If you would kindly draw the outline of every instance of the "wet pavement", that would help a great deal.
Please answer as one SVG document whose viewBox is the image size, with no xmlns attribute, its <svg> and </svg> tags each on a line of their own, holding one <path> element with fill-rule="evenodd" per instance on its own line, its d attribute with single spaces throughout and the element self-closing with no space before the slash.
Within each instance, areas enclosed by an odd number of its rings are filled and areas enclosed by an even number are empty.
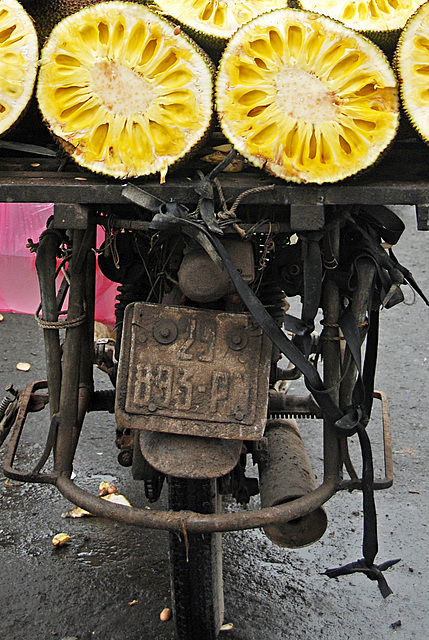
<svg viewBox="0 0 429 640">
<path fill-rule="evenodd" d="M 404 304 L 383 312 L 377 386 L 389 395 L 392 421 L 395 481 L 391 489 L 377 494 L 379 529 L 379 562 L 399 557 L 402 561 L 385 574 L 394 594 L 384 601 L 375 584 L 359 574 L 332 580 L 321 574 L 327 569 L 361 558 L 362 508 L 360 493 L 337 494 L 326 506 L 330 525 L 323 539 L 311 547 L 293 552 L 276 547 L 258 530 L 224 535 L 225 622 L 234 622 L 234 630 L 223 634 L 226 640 L 295 639 L 365 640 L 426 639 L 429 626 L 428 499 L 429 422 L 427 418 L 429 369 L 428 309 L 419 298 L 414 305 Z M 169 640 L 174 638 L 173 623 L 159 621 L 160 611 L 170 604 L 166 535 L 90 517 L 73 520 L 60 517 L 71 505 L 51 486 L 10 484 L 0 475 L 0 637 L 5 640 L 95 639 L 106 640 Z M 115 443 L 115 426 L 112 416 L 92 413 L 86 422 L 76 456 L 76 483 L 96 494 L 100 480 L 113 480 L 134 506 L 147 507 L 142 485 L 132 480 L 130 471 L 118 465 Z M 43 337 L 32 316 L 6 315 L 0 327 L 0 389 L 11 382 L 20 389 L 33 380 L 44 378 Z M 422 288 L 429 292 L 428 253 L 429 233 L 417 232 L 413 208 L 400 208 L 407 230 L 395 254 L 410 269 Z M 41 455 L 47 424 L 46 412 L 30 415 L 18 466 L 30 465 Z M 302 434 L 317 474 L 321 474 L 320 423 L 309 422 L 302 425 Z M 51 537 L 62 530 L 72 536 L 69 546 L 54 549 Z M 379 467 L 379 425 L 370 426 Z M 31 363 L 30 372 L 18 372 L 15 367 L 18 361 Z M 98 389 L 110 386 L 101 373 L 96 379 Z M 413 300 L 412 292 L 405 288 L 407 303 Z"/>
</svg>

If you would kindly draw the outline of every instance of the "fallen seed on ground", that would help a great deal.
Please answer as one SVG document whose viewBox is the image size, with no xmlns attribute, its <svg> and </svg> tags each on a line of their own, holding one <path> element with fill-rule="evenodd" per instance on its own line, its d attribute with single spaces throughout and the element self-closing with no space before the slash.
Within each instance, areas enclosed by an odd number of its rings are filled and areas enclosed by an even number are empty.
<svg viewBox="0 0 429 640">
<path fill-rule="evenodd" d="M 161 611 L 160 616 L 160 620 L 162 621 L 166 621 L 170 620 L 172 614 L 171 609 L 167 608 L 165 608 Z"/>
<path fill-rule="evenodd" d="M 29 371 L 31 368 L 31 367 L 30 363 L 24 362 L 18 362 L 16 366 L 16 369 L 20 371 L 25 372 Z"/>
</svg>

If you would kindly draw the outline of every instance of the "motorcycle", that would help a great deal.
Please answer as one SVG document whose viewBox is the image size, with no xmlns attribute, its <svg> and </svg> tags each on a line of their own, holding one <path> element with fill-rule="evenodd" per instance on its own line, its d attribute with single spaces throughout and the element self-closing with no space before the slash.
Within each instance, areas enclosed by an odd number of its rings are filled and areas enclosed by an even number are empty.
<svg viewBox="0 0 429 640">
<path fill-rule="evenodd" d="M 10 387 L 0 407 L 0 444 L 10 435 L 3 473 L 13 480 L 54 484 L 66 498 L 92 514 L 143 527 L 169 531 L 173 615 L 179 640 L 215 640 L 223 624 L 222 532 L 262 527 L 271 542 L 290 549 L 310 545 L 322 537 L 328 524 L 323 506 L 337 491 L 360 489 L 364 497 L 363 558 L 342 567 L 326 570 L 327 578 L 358 572 L 377 582 L 384 597 L 391 593 L 383 572 L 399 560 L 376 564 L 377 532 L 374 491 L 390 487 L 393 481 L 390 427 L 386 395 L 374 390 L 379 312 L 403 300 L 402 285 L 408 283 L 424 297 L 409 272 L 397 262 L 392 249 L 404 229 L 400 219 L 383 206 L 289 204 L 279 200 L 264 204 L 264 194 L 275 189 L 275 183 L 247 188 L 234 199 L 224 194 L 220 174 L 235 157 L 232 151 L 220 165 L 195 181 L 196 205 L 191 208 L 177 198 L 165 201 L 134 183 L 122 185 L 122 205 L 58 205 L 39 241 L 34 244 L 42 305 L 35 317 L 45 333 L 47 380 L 34 382 L 21 392 Z M 72 481 L 73 459 L 87 412 L 104 411 L 115 414 L 118 460 L 143 486 L 149 504 L 157 503 L 165 486 L 168 493 L 168 511 L 140 509 L 110 503 L 90 494 Z M 103 274 L 118 285 L 115 339 L 94 339 L 94 287 L 96 258 Z M 28 412 L 49 410 L 49 431 L 42 457 L 30 471 L 16 468 L 15 460 Z M 323 433 L 323 481 L 318 485 L 298 427 L 299 419 L 321 420 Z M 381 402 L 385 475 L 375 479 L 367 427 L 374 399 Z M 363 464 L 358 472 L 348 447 L 350 436 L 358 434 Z M 261 508 L 224 511 L 223 502 L 230 495 L 244 508 L 258 495 Z M 111 385 L 108 390 L 94 391 L 93 365 L 104 371 Z M 291 393 L 292 383 L 301 379 L 305 390 L 299 395 Z M 297 301 L 300 313 L 290 313 L 288 301 Z M 96 229 L 102 227 L 105 240 L 97 246 Z M 257 477 L 247 472 L 251 462 L 258 470 Z"/>
</svg>

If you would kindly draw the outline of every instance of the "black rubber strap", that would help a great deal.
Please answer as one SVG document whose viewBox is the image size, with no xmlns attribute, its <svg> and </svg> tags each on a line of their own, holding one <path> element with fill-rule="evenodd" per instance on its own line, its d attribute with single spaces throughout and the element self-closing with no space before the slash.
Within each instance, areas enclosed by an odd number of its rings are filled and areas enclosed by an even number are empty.
<svg viewBox="0 0 429 640">
<path fill-rule="evenodd" d="M 211 241 L 219 254 L 242 300 L 257 322 L 272 341 L 289 360 L 302 371 L 307 386 L 326 415 L 332 419 L 335 426 L 343 436 L 357 432 L 361 447 L 363 468 L 362 483 L 364 519 L 363 550 L 364 558 L 354 565 L 354 571 L 363 571 L 371 580 L 376 580 L 384 598 L 392 593 L 382 572 L 386 568 L 393 565 L 397 560 L 377 566 L 374 562 L 378 549 L 377 523 L 373 484 L 374 476 L 371 446 L 365 427 L 369 418 L 364 414 L 365 389 L 361 373 L 360 334 L 351 311 L 347 310 L 343 315 L 342 326 L 350 350 L 358 371 L 358 377 L 354 393 L 354 405 L 349 412 L 343 413 L 333 400 L 316 370 L 300 351 L 285 335 L 267 312 L 265 308 L 241 277 L 222 244 L 218 238 L 210 236 Z M 347 572 L 344 567 L 333 571 Z M 325 572 L 329 577 L 333 570 Z"/>
<path fill-rule="evenodd" d="M 405 228 L 403 221 L 393 212 L 383 205 L 368 205 L 364 207 L 358 205 L 352 212 L 353 215 L 369 223 L 388 244 L 396 244 L 399 240 Z"/>
<path fill-rule="evenodd" d="M 393 561 L 380 566 L 373 565 L 378 548 L 376 512 L 373 490 L 373 467 L 370 443 L 365 427 L 367 420 L 362 404 L 364 400 L 364 386 L 361 375 L 360 338 L 359 330 L 348 313 L 343 314 L 342 327 L 349 344 L 349 348 L 358 369 L 358 383 L 355 388 L 353 401 L 359 401 L 348 411 L 344 412 L 335 403 L 314 366 L 310 363 L 301 351 L 285 334 L 269 314 L 261 302 L 244 281 L 220 240 L 199 224 L 163 213 L 155 215 L 151 227 L 158 230 L 179 226 L 182 232 L 201 242 L 202 235 L 210 243 L 221 260 L 244 304 L 268 337 L 291 362 L 303 373 L 306 386 L 310 390 L 324 413 L 334 424 L 341 434 L 347 436 L 357 432 L 360 440 L 363 464 L 362 486 L 364 503 L 364 530 L 363 549 L 364 559 L 345 567 L 327 571 L 326 575 L 332 577 L 358 571 L 365 573 L 370 579 L 377 580 L 381 592 L 385 598 L 391 592 L 382 573 L 383 569 L 398 561 Z"/>
<path fill-rule="evenodd" d="M 421 297 L 425 304 L 429 306 L 429 300 L 424 294 L 420 287 L 419 287 L 412 274 L 409 270 L 398 262 L 394 253 L 392 249 L 389 250 L 390 257 L 393 261 L 396 267 L 402 274 L 407 282 L 416 293 Z"/>
<path fill-rule="evenodd" d="M 270 339 L 280 350 L 303 374 L 308 387 L 315 397 L 322 409 L 334 422 L 343 418 L 343 413 L 332 399 L 318 372 L 299 349 L 285 334 L 272 318 L 261 302 L 242 278 L 220 240 L 212 235 L 211 240 L 221 258 L 238 294 L 249 311 Z"/>
<path fill-rule="evenodd" d="M 304 354 L 308 358 L 311 352 L 312 346 L 312 341 L 311 334 L 314 330 L 314 321 L 320 305 L 323 277 L 323 268 L 320 244 L 320 234 L 313 234 L 309 233 L 302 239 L 304 247 L 303 274 L 303 289 L 302 302 L 301 325 L 306 329 L 299 334 L 295 333 L 293 341 Z"/>
</svg>

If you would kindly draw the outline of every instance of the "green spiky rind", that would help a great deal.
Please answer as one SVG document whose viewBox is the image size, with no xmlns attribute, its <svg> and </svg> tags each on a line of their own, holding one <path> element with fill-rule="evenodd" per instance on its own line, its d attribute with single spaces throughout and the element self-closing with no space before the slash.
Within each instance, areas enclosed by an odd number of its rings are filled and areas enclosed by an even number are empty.
<svg viewBox="0 0 429 640">
<path fill-rule="evenodd" d="M 382 50 L 386 55 L 390 62 L 392 61 L 397 45 L 400 36 L 402 31 L 400 28 L 396 30 L 388 31 L 361 31 L 360 33 L 368 38 Z"/>
<path fill-rule="evenodd" d="M 217 63 L 228 42 L 229 37 L 224 38 L 208 34 L 196 29 L 185 23 L 179 20 L 174 16 L 165 12 L 155 3 L 151 0 L 138 0 L 145 4 L 159 15 L 163 17 L 172 23 L 180 27 L 181 31 L 188 35 L 215 63 Z"/>
<path fill-rule="evenodd" d="M 171 20 L 178 25 L 209 54 L 217 65 L 228 42 L 234 33 L 241 25 L 235 27 L 226 34 L 215 33 L 208 29 L 204 29 L 204 25 L 201 23 L 200 27 L 183 21 L 176 15 L 167 12 L 158 5 L 155 0 L 138 0 L 146 3 L 149 6 L 154 7 Z M 282 8 L 288 7 L 288 0 L 281 0 Z M 268 12 L 271 10 L 279 7 L 269 8 Z M 260 13 L 254 16 L 261 15 Z M 176 5 L 181 3 L 176 3 Z"/>
<path fill-rule="evenodd" d="M 421 137 L 416 127 L 412 121 L 409 114 L 403 104 L 402 85 L 402 81 L 398 69 L 398 53 L 402 36 L 404 30 L 402 30 L 399 36 L 396 48 L 392 57 L 391 66 L 397 78 L 400 100 L 400 124 L 396 138 L 399 140 L 406 140 Z M 414 15 L 414 13 L 407 22 L 408 23 Z"/>
<path fill-rule="evenodd" d="M 23 54 L 26 59 L 28 65 L 28 69 L 26 75 L 26 82 L 20 106 L 13 113 L 11 112 L 9 118 L 0 118 L 0 137 L 4 136 L 13 129 L 15 129 L 24 118 L 29 106 L 33 93 L 37 77 L 38 69 L 38 38 L 33 19 L 18 0 L 10 0 L 7 5 L 12 7 L 20 17 L 27 31 L 29 37 L 29 41 L 23 48 Z M 0 1 L 0 8 L 3 3 Z M 6 80 L 8 74 L 6 72 Z"/>
<path fill-rule="evenodd" d="M 193 34 L 198 35 L 195 30 L 188 28 L 176 21 L 170 16 L 159 10 L 152 4 L 148 5 L 144 0 L 137 0 L 138 3 L 147 6 L 151 11 L 157 15 L 164 21 L 171 25 L 173 29 L 176 27 L 180 27 L 180 34 L 185 39 L 197 50 L 205 61 L 211 72 L 214 79 L 217 69 L 215 62 L 210 54 L 210 50 L 217 52 L 217 45 L 221 46 L 222 51 L 226 45 L 227 39 L 223 44 L 214 42 L 212 47 L 211 44 L 212 38 L 204 39 L 200 39 L 208 45 L 206 47 L 193 36 Z"/>
<path fill-rule="evenodd" d="M 188 34 L 180 32 L 180 34 L 175 34 L 192 47 L 206 67 L 210 81 L 210 118 L 205 130 L 201 130 L 201 135 L 185 153 L 170 162 L 167 167 L 162 168 L 150 169 L 141 173 L 113 173 L 107 170 L 104 165 L 90 166 L 84 162 L 71 143 L 53 130 L 52 123 L 45 117 L 41 103 L 41 81 L 38 82 L 36 96 L 44 124 L 55 141 L 76 164 L 93 172 L 116 178 L 145 177 L 160 172 L 162 182 L 167 172 L 181 166 L 194 155 L 200 148 L 206 144 L 212 130 L 215 116 L 213 107 L 214 99 L 214 83 L 216 68 L 210 57 Z M 64 23 L 91 8 L 90 6 L 85 6 L 82 10 L 67 16 L 55 25 L 42 49 L 40 63 L 42 67 L 51 41 L 55 38 L 58 29 L 61 29 Z M 146 2 L 139 0 L 132 2 L 120 0 L 105 0 L 105 2 L 114 2 L 119 5 L 139 5 L 174 32 L 176 25 L 148 7 Z M 90 0 L 90 5 L 101 5 L 105 3 Z"/>
<path fill-rule="evenodd" d="M 197 43 L 215 63 L 219 60 L 228 42 L 229 38 L 223 38 L 211 36 L 203 33 L 183 23 L 177 21 L 176 24 L 181 27 L 182 31 L 186 33 L 189 37 Z"/>
<path fill-rule="evenodd" d="M 408 79 L 402 72 L 401 68 L 402 56 L 407 57 L 409 54 L 409 47 L 407 44 L 407 39 L 414 24 L 420 20 L 422 15 L 428 11 L 429 3 L 425 2 L 411 15 L 401 32 L 394 54 L 392 65 L 398 80 L 401 105 L 401 111 L 405 114 L 404 133 L 401 137 L 411 137 L 411 131 L 416 134 L 427 144 L 429 144 L 429 125 L 425 132 L 416 120 L 413 111 L 409 104 L 406 93 L 406 87 L 404 87 Z M 429 121 L 429 108 L 428 111 L 428 123 Z M 428 66 L 429 64 L 429 53 L 428 55 Z"/>
<path fill-rule="evenodd" d="M 219 80 L 223 69 L 223 65 L 230 48 L 236 38 L 240 37 L 241 31 L 249 27 L 267 15 L 280 13 L 285 10 L 273 10 L 272 12 L 268 12 L 263 16 L 259 16 L 247 23 L 236 32 L 230 40 L 219 62 L 217 78 L 215 86 L 215 107 L 217 108 L 219 124 L 225 136 L 236 150 L 251 164 L 257 168 L 261 168 L 278 178 L 292 182 L 302 183 L 309 182 L 313 182 L 317 184 L 322 184 L 326 182 L 340 182 L 348 179 L 352 179 L 364 172 L 368 171 L 379 163 L 392 145 L 398 132 L 400 123 L 399 106 L 399 98 L 397 102 L 397 118 L 395 127 L 391 135 L 390 139 L 386 140 L 384 148 L 380 149 L 377 156 L 367 165 L 353 172 L 335 179 L 336 180 L 304 180 L 291 175 L 287 178 L 271 170 L 266 159 L 256 157 L 251 154 L 247 153 L 245 148 L 234 139 L 226 128 L 218 107 L 219 95 L 222 95 L 225 89 L 219 86 Z M 345 30 L 356 36 L 373 47 L 379 57 L 384 61 L 386 68 L 390 70 L 395 78 L 391 64 L 384 50 L 366 35 L 348 27 L 341 22 L 323 14 L 318 14 L 300 9 L 297 3 L 293 0 L 289 0 L 289 6 L 286 10 L 294 11 L 307 16 L 311 16 L 315 19 L 319 17 L 335 24 L 340 25 Z"/>
</svg>

